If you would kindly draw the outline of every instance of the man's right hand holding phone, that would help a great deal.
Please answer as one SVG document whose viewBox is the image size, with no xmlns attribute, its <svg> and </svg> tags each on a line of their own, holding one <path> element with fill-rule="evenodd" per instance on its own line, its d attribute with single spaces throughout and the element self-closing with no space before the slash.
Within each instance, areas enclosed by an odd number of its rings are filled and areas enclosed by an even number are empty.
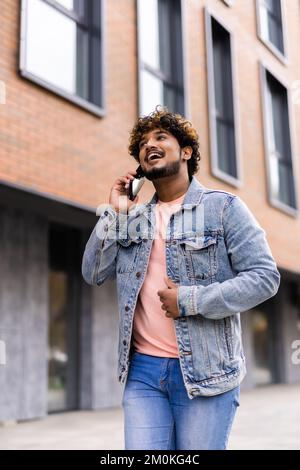
<svg viewBox="0 0 300 470">
<path fill-rule="evenodd" d="M 130 208 L 138 202 L 138 194 L 132 202 L 128 196 L 129 183 L 134 179 L 137 173 L 135 169 L 127 172 L 127 174 L 116 179 L 111 189 L 109 200 L 109 204 L 118 212 L 128 212 Z"/>
</svg>

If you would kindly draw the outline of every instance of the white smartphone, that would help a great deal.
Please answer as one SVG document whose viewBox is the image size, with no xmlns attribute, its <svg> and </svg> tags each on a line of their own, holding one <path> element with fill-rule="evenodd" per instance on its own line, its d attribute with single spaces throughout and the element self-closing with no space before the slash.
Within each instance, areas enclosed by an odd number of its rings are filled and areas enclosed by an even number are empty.
<svg viewBox="0 0 300 470">
<path fill-rule="evenodd" d="M 130 180 L 128 191 L 128 196 L 131 201 L 133 201 L 143 185 L 146 179 L 142 170 L 141 166 L 140 166 L 136 169 L 137 173 L 135 177 L 131 182 Z"/>
</svg>

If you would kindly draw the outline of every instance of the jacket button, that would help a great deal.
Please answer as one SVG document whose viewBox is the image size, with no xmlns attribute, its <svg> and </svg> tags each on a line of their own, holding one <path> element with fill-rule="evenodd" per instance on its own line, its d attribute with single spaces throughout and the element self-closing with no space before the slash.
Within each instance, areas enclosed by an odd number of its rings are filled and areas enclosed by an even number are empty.
<svg viewBox="0 0 300 470">
<path fill-rule="evenodd" d="M 127 304 L 125 307 L 125 311 L 129 311 L 130 309 L 130 308 Z"/>
<path fill-rule="evenodd" d="M 138 278 L 141 276 L 141 272 L 137 272 L 136 275 L 137 279 Z"/>
</svg>

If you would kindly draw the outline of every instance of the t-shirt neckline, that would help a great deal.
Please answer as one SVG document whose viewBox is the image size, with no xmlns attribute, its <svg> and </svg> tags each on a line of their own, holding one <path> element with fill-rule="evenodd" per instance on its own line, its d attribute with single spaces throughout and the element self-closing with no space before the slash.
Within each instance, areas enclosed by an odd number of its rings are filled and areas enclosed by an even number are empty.
<svg viewBox="0 0 300 470">
<path fill-rule="evenodd" d="M 169 201 L 162 201 L 158 199 L 157 202 L 160 206 L 165 205 L 171 205 L 181 202 L 184 198 L 186 194 L 186 193 L 181 196 L 173 200 Z"/>
</svg>

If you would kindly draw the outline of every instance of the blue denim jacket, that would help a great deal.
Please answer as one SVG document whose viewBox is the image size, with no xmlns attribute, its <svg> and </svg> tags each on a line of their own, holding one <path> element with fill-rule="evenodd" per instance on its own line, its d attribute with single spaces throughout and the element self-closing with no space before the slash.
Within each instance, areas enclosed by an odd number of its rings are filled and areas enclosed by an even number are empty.
<svg viewBox="0 0 300 470">
<path fill-rule="evenodd" d="M 280 276 L 266 239 L 266 234 L 240 197 L 225 191 L 210 189 L 201 184 L 193 176 L 182 205 L 170 218 L 166 231 L 165 250 L 167 274 L 178 286 L 178 305 L 180 316 L 174 320 L 181 368 L 186 389 L 189 397 L 217 395 L 233 388 L 240 384 L 246 373 L 245 360 L 241 336 L 240 312 L 250 309 L 276 294 L 280 281 Z M 122 384 L 126 380 L 132 353 L 131 343 L 134 312 L 138 296 L 146 274 L 155 228 L 155 206 L 157 198 L 156 192 L 150 202 L 133 208 L 126 214 L 117 213 L 110 206 L 102 207 L 98 213 L 100 217 L 86 245 L 82 263 L 82 274 L 87 283 L 100 286 L 107 278 L 116 279 L 118 296 L 119 313 L 118 378 Z"/>
</svg>

